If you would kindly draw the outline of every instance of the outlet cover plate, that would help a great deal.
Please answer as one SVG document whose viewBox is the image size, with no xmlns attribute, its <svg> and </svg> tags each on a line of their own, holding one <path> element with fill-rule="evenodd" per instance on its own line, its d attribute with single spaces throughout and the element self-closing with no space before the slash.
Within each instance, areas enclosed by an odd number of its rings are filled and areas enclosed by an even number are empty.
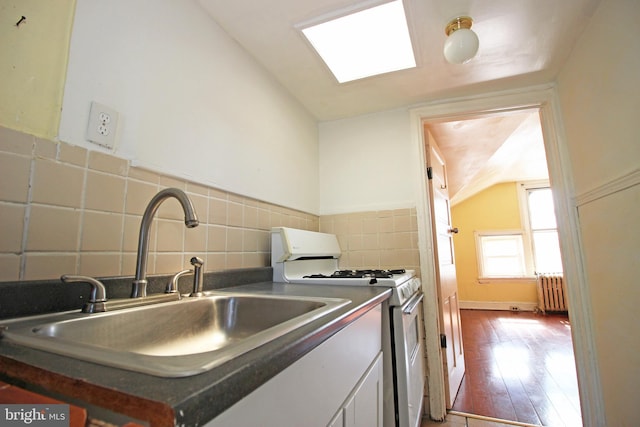
<svg viewBox="0 0 640 427">
<path fill-rule="evenodd" d="M 118 112 L 111 108 L 96 102 L 92 102 L 91 105 L 86 135 L 86 139 L 94 143 L 109 149 L 113 150 L 115 146 L 115 141 L 118 119 Z"/>
</svg>

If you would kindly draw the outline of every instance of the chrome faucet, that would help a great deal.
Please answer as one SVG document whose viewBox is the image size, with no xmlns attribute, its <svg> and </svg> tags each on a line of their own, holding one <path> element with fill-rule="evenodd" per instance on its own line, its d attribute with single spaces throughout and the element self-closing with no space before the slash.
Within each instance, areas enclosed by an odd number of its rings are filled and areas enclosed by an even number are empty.
<svg viewBox="0 0 640 427">
<path fill-rule="evenodd" d="M 135 278 L 132 285 L 132 289 L 131 298 L 147 297 L 147 283 L 146 276 L 150 228 L 154 216 L 161 203 L 167 199 L 172 197 L 177 199 L 180 203 L 184 211 L 185 217 L 185 224 L 187 228 L 192 228 L 198 226 L 199 221 L 189 197 L 181 190 L 176 188 L 167 188 L 156 194 L 151 200 L 147 206 L 142 218 L 138 242 L 137 260 Z"/>
</svg>

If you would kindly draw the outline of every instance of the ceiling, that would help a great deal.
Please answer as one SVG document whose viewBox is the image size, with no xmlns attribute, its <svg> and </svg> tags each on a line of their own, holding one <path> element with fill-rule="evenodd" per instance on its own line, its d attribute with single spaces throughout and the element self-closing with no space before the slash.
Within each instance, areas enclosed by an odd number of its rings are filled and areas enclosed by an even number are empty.
<svg viewBox="0 0 640 427">
<path fill-rule="evenodd" d="M 538 110 L 526 110 L 518 112 L 491 115 L 465 120 L 430 122 L 425 124 L 425 130 L 430 132 L 447 162 L 447 171 L 448 187 L 452 206 L 497 183 L 548 179 L 548 172 Z"/>
<path fill-rule="evenodd" d="M 198 0 L 211 17 L 267 70 L 321 122 L 419 104 L 432 100 L 466 96 L 544 83 L 553 81 L 600 0 L 405 0 L 404 4 L 418 67 L 346 83 L 339 84 L 296 26 L 322 17 L 335 16 L 336 12 L 352 10 L 382 3 L 387 0 Z M 507 166 L 515 171 L 522 170 L 522 157 L 545 159 L 536 115 L 529 113 L 509 117 L 484 117 L 462 122 L 432 123 L 430 127 L 449 165 L 450 187 L 454 194 L 466 194 L 464 188 L 488 176 L 496 178 L 496 166 Z M 473 29 L 480 39 L 480 48 L 475 58 L 463 65 L 447 64 L 441 51 L 445 40 L 444 28 L 449 20 L 459 15 L 468 15 L 474 19 Z M 484 173 L 479 165 L 485 165 L 493 158 L 494 167 Z M 514 148 L 500 148 L 508 141 Z M 513 171 L 497 174 L 513 177 Z"/>
</svg>

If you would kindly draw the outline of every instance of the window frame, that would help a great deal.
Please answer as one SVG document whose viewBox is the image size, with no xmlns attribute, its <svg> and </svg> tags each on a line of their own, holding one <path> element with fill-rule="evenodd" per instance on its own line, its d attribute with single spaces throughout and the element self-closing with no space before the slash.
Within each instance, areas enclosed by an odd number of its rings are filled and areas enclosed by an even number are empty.
<svg viewBox="0 0 640 427">
<path fill-rule="evenodd" d="M 536 273 L 535 256 L 535 252 L 533 236 L 533 229 L 531 228 L 530 213 L 528 194 L 530 190 L 548 189 L 552 191 L 549 180 L 537 180 L 533 181 L 517 182 L 518 201 L 520 210 L 521 222 L 523 230 L 525 234 L 525 244 L 530 252 L 531 260 L 531 267 L 530 274 L 535 277 Z M 556 216 L 556 228 L 554 229 L 558 234 L 557 218 Z M 543 229 L 548 231 L 553 229 Z M 556 213 L 554 210 L 554 216 Z"/>
<path fill-rule="evenodd" d="M 517 182 L 517 193 L 521 224 L 521 229 L 489 230 L 476 230 L 474 233 L 475 237 L 476 253 L 478 273 L 478 283 L 484 283 L 498 281 L 529 281 L 536 278 L 535 256 L 533 238 L 533 231 L 531 227 L 529 208 L 528 193 L 531 190 L 546 189 L 551 189 L 549 180 L 537 180 L 531 181 Z M 523 251 L 525 270 L 525 274 L 521 276 L 490 276 L 485 274 L 481 238 L 485 236 L 511 236 L 513 235 L 520 235 L 522 239 Z M 557 223 L 554 231 L 558 232 Z"/>
<path fill-rule="evenodd" d="M 511 281 L 524 280 L 528 281 L 536 277 L 532 274 L 533 268 L 532 263 L 533 259 L 530 247 L 526 242 L 526 237 L 523 229 L 506 229 L 504 230 L 480 230 L 474 232 L 478 272 L 478 279 L 481 284 L 484 281 Z M 524 275 L 487 275 L 484 269 L 484 262 L 482 244 L 482 237 L 495 237 L 497 236 L 517 236 L 521 237 L 522 245 L 522 261 L 524 265 Z"/>
</svg>

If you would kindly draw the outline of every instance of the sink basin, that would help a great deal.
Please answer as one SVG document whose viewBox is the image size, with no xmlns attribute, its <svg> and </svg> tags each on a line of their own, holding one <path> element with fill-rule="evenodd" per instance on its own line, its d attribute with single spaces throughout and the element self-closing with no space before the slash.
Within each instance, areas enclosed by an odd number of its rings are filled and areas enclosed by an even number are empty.
<svg viewBox="0 0 640 427">
<path fill-rule="evenodd" d="M 104 313 L 87 314 L 70 312 L 5 321 L 2 338 L 23 345 L 84 360 L 163 377 L 183 377 L 206 371 L 325 315 L 350 302 L 349 300 L 331 298 L 275 296 L 209 292 L 206 296 Z"/>
</svg>

